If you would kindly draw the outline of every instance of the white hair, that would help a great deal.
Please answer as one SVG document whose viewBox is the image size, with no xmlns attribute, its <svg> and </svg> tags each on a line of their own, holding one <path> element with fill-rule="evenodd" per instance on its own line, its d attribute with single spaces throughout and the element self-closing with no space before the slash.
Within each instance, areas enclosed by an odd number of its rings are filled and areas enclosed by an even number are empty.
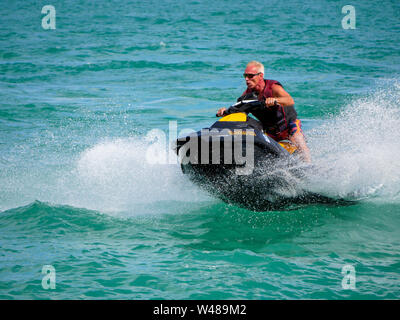
<svg viewBox="0 0 400 320">
<path fill-rule="evenodd" d="M 264 73 L 264 65 L 260 62 L 254 60 L 254 61 L 249 62 L 247 65 L 247 67 L 250 66 L 255 66 L 257 68 L 258 72 L 265 74 Z"/>
</svg>

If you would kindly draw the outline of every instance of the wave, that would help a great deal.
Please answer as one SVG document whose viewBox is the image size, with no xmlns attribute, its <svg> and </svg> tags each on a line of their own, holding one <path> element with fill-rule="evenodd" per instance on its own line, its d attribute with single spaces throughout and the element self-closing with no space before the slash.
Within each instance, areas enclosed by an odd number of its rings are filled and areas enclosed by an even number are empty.
<svg viewBox="0 0 400 320">
<path fill-rule="evenodd" d="M 313 161 L 318 169 L 311 177 L 309 188 L 316 192 L 336 196 L 358 199 L 378 199 L 383 201 L 396 202 L 400 201 L 400 164 L 397 159 L 400 155 L 400 133 L 397 129 L 400 122 L 400 83 L 395 81 L 390 85 L 384 85 L 364 97 L 352 101 L 343 108 L 339 115 L 332 117 L 319 126 L 311 130 L 307 135 L 313 156 Z"/>
<path fill-rule="evenodd" d="M 198 70 L 209 69 L 213 67 L 212 65 L 201 61 L 187 61 L 179 63 L 163 63 L 155 61 L 139 60 L 140 61 L 118 60 L 113 60 L 105 62 L 89 62 L 82 64 L 72 66 L 68 65 L 35 64 L 31 63 L 4 63 L 0 65 L 0 73 L 7 74 L 16 74 L 20 73 L 25 75 L 28 74 L 32 75 L 37 73 L 50 72 L 64 72 L 67 74 L 74 74 L 89 71 L 100 71 L 116 69 L 146 69 L 169 70 Z"/>
<path fill-rule="evenodd" d="M 80 190 L 85 190 L 85 197 L 89 200 L 85 207 L 94 207 L 109 211 L 137 213 L 142 212 L 150 213 L 157 208 L 156 212 L 167 212 L 172 209 L 167 209 L 166 204 L 159 206 L 164 202 L 177 202 L 181 205 L 172 207 L 173 212 L 180 211 L 180 206 L 186 202 L 200 202 L 207 199 L 205 195 L 198 192 L 197 188 L 188 186 L 186 179 L 180 172 L 180 168 L 176 164 L 163 164 L 151 163 L 148 158 L 150 144 L 144 140 L 132 138 L 134 139 L 121 139 L 100 143 L 84 151 L 77 162 L 74 172 L 75 181 L 79 182 Z M 163 145 L 156 145 L 156 152 L 162 152 L 166 150 Z"/>
<path fill-rule="evenodd" d="M 4 188 L 2 210 L 19 206 L 23 203 L 28 203 L 37 199 L 43 202 L 62 204 L 78 208 L 84 208 L 122 217 L 151 214 L 183 213 L 202 206 L 204 202 L 210 204 L 210 198 L 189 182 L 181 172 L 178 164 L 159 164 L 148 161 L 147 151 L 151 145 L 145 138 L 136 136 L 131 138 L 103 141 L 83 150 L 70 164 L 63 159 L 53 159 L 49 162 L 61 160 L 66 165 L 33 168 L 22 170 L 22 168 L 11 168 L 1 176 Z M 156 146 L 160 152 L 167 150 L 162 146 Z"/>
<path fill-rule="evenodd" d="M 52 234 L 63 234 L 71 232 L 79 232 L 98 231 L 105 230 L 114 225 L 118 221 L 106 215 L 101 214 L 97 212 L 85 209 L 62 205 L 58 205 L 37 201 L 24 206 L 11 209 L 1 212 L 0 217 L 0 226 L 9 232 L 13 231 L 21 234 L 25 233 L 30 235 L 33 230 L 41 229 L 41 235 Z"/>
</svg>

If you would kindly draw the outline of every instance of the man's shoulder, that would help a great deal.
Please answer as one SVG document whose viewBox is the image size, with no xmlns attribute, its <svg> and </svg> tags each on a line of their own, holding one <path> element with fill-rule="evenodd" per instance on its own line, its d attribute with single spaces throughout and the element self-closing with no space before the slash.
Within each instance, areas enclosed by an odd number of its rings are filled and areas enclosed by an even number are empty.
<svg viewBox="0 0 400 320">
<path fill-rule="evenodd" d="M 267 85 L 271 86 L 269 87 L 273 87 L 277 85 L 278 85 L 282 87 L 284 86 L 279 82 L 280 81 L 269 79 L 265 79 Z"/>
<path fill-rule="evenodd" d="M 282 89 L 283 89 L 283 85 L 278 81 L 273 81 L 275 82 L 270 85 L 270 89 L 274 92 L 279 91 Z"/>
</svg>

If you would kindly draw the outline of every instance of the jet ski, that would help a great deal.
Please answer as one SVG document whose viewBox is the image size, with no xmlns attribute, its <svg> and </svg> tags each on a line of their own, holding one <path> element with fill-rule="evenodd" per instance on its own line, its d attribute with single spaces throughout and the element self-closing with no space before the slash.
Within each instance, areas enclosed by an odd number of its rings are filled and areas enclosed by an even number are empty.
<svg viewBox="0 0 400 320">
<path fill-rule="evenodd" d="M 296 146 L 289 141 L 276 141 L 264 132 L 261 122 L 251 117 L 249 113 L 265 107 L 264 103 L 256 99 L 244 99 L 239 101 L 224 112 L 223 117 L 207 128 L 177 139 L 176 150 L 182 171 L 190 180 L 213 195 L 228 203 L 234 204 L 255 211 L 262 211 L 280 209 L 294 204 L 320 202 L 332 202 L 332 200 L 319 195 L 308 193 L 302 189 L 301 184 L 308 166 L 302 161 L 298 155 Z"/>
</svg>

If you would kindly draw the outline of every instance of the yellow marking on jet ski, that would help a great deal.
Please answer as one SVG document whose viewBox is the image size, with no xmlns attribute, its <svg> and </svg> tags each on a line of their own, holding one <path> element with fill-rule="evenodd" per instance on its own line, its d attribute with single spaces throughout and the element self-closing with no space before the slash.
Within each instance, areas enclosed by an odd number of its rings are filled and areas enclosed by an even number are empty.
<svg viewBox="0 0 400 320">
<path fill-rule="evenodd" d="M 294 153 L 297 149 L 297 148 L 294 144 L 289 141 L 282 141 L 278 142 L 278 143 L 291 154 Z"/>
<path fill-rule="evenodd" d="M 251 135 L 256 136 L 256 133 L 253 131 L 240 130 L 236 130 L 234 131 L 229 131 L 229 134 L 232 135 Z"/>
<path fill-rule="evenodd" d="M 219 121 L 240 122 L 246 122 L 247 120 L 247 115 L 244 113 L 234 113 L 229 115 L 228 115 L 219 120 Z"/>
</svg>

